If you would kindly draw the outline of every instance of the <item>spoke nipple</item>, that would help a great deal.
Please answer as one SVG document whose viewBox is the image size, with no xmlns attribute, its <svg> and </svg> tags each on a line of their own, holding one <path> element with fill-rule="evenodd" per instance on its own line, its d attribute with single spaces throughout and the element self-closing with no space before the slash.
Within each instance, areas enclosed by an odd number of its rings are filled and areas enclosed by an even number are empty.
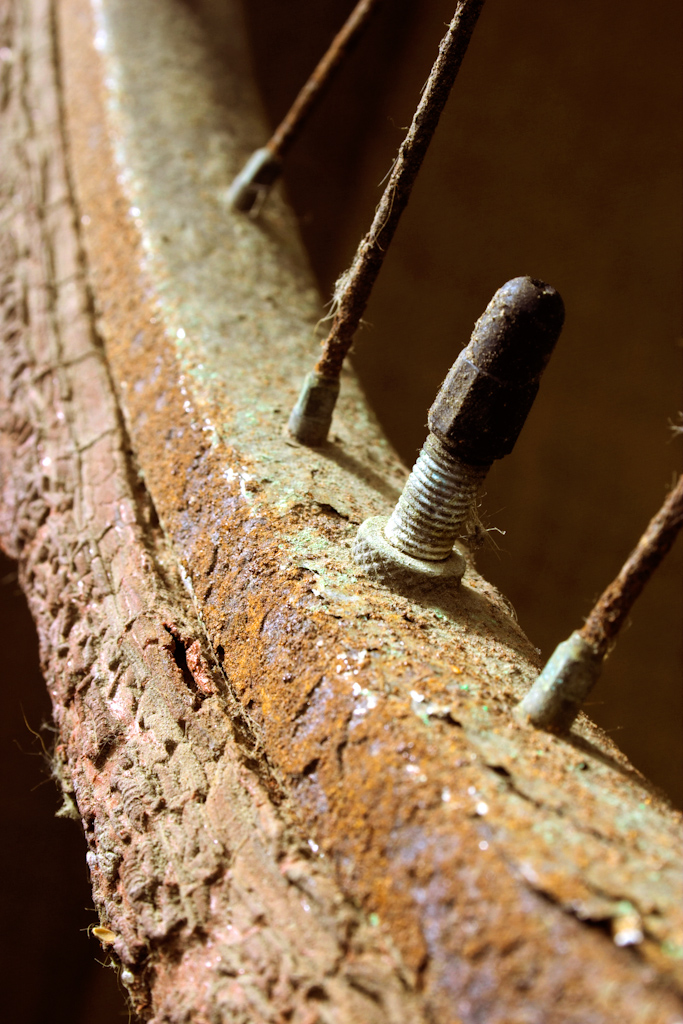
<svg viewBox="0 0 683 1024">
<path fill-rule="evenodd" d="M 494 296 L 446 378 L 430 410 L 428 420 L 430 432 L 394 510 L 379 532 L 377 519 L 367 521 L 358 532 L 353 558 L 373 576 L 392 581 L 399 563 L 405 571 L 415 572 L 415 562 L 422 566 L 422 577 L 443 579 L 445 572 L 435 573 L 435 565 L 450 566 L 448 575 L 462 577 L 466 561 L 454 545 L 472 514 L 477 491 L 492 462 L 511 452 L 537 392 L 540 378 L 562 329 L 565 311 L 560 295 L 548 285 L 525 276 L 507 282 Z"/>
<path fill-rule="evenodd" d="M 576 630 L 569 638 L 558 645 L 530 690 L 516 709 L 516 716 L 537 728 L 564 734 L 569 731 L 583 704 L 599 675 L 603 664 L 603 656 Z"/>
<path fill-rule="evenodd" d="M 339 378 L 329 378 L 312 371 L 306 376 L 297 401 L 289 420 L 289 429 L 293 436 L 303 444 L 312 447 L 320 446 L 326 441 L 340 387 Z"/>
<path fill-rule="evenodd" d="M 236 176 L 229 189 L 227 197 L 229 205 L 234 209 L 244 213 L 253 209 L 256 205 L 261 206 L 272 186 L 280 176 L 282 165 L 280 158 L 269 147 L 262 147 L 254 152 L 249 158 L 240 173 Z"/>
</svg>

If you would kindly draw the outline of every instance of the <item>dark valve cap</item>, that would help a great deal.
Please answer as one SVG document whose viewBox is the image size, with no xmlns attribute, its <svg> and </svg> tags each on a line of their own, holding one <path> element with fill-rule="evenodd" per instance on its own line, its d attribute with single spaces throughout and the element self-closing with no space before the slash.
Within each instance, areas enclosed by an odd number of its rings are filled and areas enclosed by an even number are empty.
<svg viewBox="0 0 683 1024">
<path fill-rule="evenodd" d="M 511 452 L 536 396 L 540 380 L 560 333 L 564 322 L 564 304 L 558 292 L 543 282 L 520 276 L 508 282 L 497 291 L 481 318 L 477 321 L 469 343 L 460 354 L 445 379 L 429 412 L 429 428 L 455 456 L 473 465 L 487 465 Z"/>
</svg>

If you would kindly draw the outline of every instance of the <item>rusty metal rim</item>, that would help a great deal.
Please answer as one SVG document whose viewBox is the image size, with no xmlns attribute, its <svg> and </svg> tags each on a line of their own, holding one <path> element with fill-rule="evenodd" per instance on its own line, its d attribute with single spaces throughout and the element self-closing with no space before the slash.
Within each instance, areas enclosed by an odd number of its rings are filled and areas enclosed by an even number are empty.
<svg viewBox="0 0 683 1024">
<path fill-rule="evenodd" d="M 413 600 L 362 580 L 348 559 L 355 526 L 369 514 L 383 513 L 403 474 L 349 373 L 344 377 L 338 432 L 328 449 L 318 453 L 293 445 L 281 428 L 309 356 L 318 309 L 291 215 L 279 199 L 258 224 L 228 212 L 223 197 L 230 180 L 258 139 L 259 123 L 254 96 L 245 98 L 239 8 L 226 4 L 237 55 L 233 78 L 216 68 L 203 46 L 200 31 L 182 7 L 109 0 L 98 7 L 97 47 L 106 55 L 109 106 L 119 158 L 119 182 L 113 180 L 102 137 L 93 148 L 77 88 L 66 83 L 75 174 L 102 328 L 123 408 L 159 516 L 178 554 L 229 684 L 255 721 L 268 755 L 322 848 L 335 856 L 342 884 L 372 913 L 378 913 L 435 1001 L 465 997 L 457 969 L 482 974 L 481 952 L 456 953 L 458 926 L 443 908 L 459 903 L 458 885 L 489 848 L 503 880 L 482 898 L 485 938 L 494 954 L 510 937 L 500 925 L 501 907 L 518 923 L 523 902 L 539 892 L 557 901 L 560 912 L 533 901 L 530 922 L 547 914 L 619 977 L 635 969 L 625 953 L 575 920 L 614 917 L 625 893 L 639 893 L 645 919 L 648 900 L 675 930 L 674 909 L 656 881 L 640 890 L 630 867 L 620 862 L 613 886 L 599 872 L 601 856 L 654 834 L 670 836 L 674 820 L 607 738 L 585 720 L 569 742 L 538 736 L 514 723 L 508 712 L 536 674 L 536 656 L 500 598 L 469 566 L 463 592 Z M 431 881 L 438 886 L 431 939 L 422 906 Z M 662 970 L 660 927 L 641 949 Z M 585 977 L 585 999 L 600 1000 L 594 979 Z M 593 884 L 582 858 L 592 842 Z M 136 21 L 145 17 L 144 61 Z M 568 830 L 573 839 L 561 852 L 557 836 Z M 535 949 L 532 923 L 521 940 Z M 666 850 L 666 868 L 675 871 L 673 848 Z M 478 866 L 478 885 L 491 871 Z M 538 825 L 533 841 L 524 831 Z"/>
</svg>

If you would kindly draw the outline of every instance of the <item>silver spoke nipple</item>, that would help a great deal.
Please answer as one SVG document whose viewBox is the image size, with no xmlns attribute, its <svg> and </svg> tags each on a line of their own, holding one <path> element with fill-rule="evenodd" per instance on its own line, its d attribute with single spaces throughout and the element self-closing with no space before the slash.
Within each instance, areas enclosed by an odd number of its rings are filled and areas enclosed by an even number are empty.
<svg viewBox="0 0 683 1024">
<path fill-rule="evenodd" d="M 227 198 L 229 204 L 232 208 L 241 212 L 248 212 L 260 206 L 274 183 L 280 177 L 282 162 L 278 155 L 266 146 L 256 150 L 249 158 L 243 168 L 235 178 L 228 191 Z"/>
<path fill-rule="evenodd" d="M 314 370 L 307 375 L 304 382 L 288 423 L 289 429 L 293 436 L 302 444 L 312 447 L 323 445 L 326 441 L 330 424 L 340 388 L 339 377 L 331 378 L 321 375 Z"/>
<path fill-rule="evenodd" d="M 372 576 L 390 583 L 402 579 L 433 581 L 462 577 L 466 564 L 464 556 L 454 545 L 472 512 L 477 492 L 493 461 L 511 453 L 536 395 L 541 377 L 565 321 L 562 297 L 551 286 L 528 277 L 518 277 L 499 288 L 475 327 L 469 343 L 461 352 L 439 390 L 428 416 L 429 434 L 391 517 L 373 517 L 361 525 L 354 548 L 354 560 Z"/>
<path fill-rule="evenodd" d="M 516 710 L 518 717 L 537 728 L 559 733 L 564 733 L 569 731 L 581 707 L 600 674 L 604 658 L 589 642 L 584 639 L 579 631 L 574 631 L 569 638 L 558 645 L 530 690 Z"/>
</svg>

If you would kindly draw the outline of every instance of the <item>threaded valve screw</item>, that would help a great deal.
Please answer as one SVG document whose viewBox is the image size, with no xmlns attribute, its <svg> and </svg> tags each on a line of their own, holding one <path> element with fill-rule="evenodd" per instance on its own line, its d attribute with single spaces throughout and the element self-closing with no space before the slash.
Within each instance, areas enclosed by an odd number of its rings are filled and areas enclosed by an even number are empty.
<svg viewBox="0 0 683 1024">
<path fill-rule="evenodd" d="M 393 546 L 413 557 L 428 561 L 441 561 L 449 557 L 454 543 L 470 513 L 480 484 L 488 470 L 488 466 L 472 466 L 453 456 L 439 439 L 430 433 L 420 453 L 397 504 L 387 524 L 386 537 Z"/>
</svg>

